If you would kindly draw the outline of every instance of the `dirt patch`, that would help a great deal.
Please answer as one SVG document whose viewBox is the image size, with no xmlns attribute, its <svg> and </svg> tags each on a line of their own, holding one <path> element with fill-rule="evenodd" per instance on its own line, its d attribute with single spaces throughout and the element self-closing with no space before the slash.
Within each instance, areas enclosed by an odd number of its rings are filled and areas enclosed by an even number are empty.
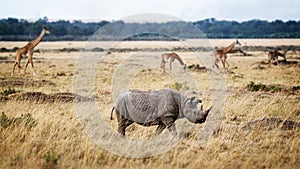
<svg viewBox="0 0 300 169">
<path fill-rule="evenodd" d="M 3 98 L 0 100 L 7 101 L 9 100 L 26 101 L 38 103 L 51 103 L 58 102 L 63 103 L 84 101 L 92 101 L 93 99 L 80 96 L 75 94 L 69 93 L 60 93 L 46 94 L 39 92 L 25 92 L 27 93 L 22 93 L 13 95 L 9 97 Z"/>
<path fill-rule="evenodd" d="M 296 45 L 295 46 L 293 45 L 282 45 L 280 46 L 242 46 L 243 50 L 248 51 L 262 51 L 266 52 L 271 51 L 275 49 L 285 51 L 298 51 L 300 50 L 300 46 Z"/>
<path fill-rule="evenodd" d="M 17 87 L 15 86 L 20 87 L 39 87 L 48 85 L 49 86 L 55 86 L 55 83 L 52 82 L 47 80 L 35 80 L 31 81 L 21 80 L 8 80 L 2 79 L 4 80 L 0 81 L 0 87 Z"/>
<path fill-rule="evenodd" d="M 283 60 L 279 60 L 279 65 L 290 66 L 300 66 L 300 62 L 296 61 L 289 61 Z M 267 68 L 263 66 L 269 66 L 268 62 L 266 61 L 261 61 L 259 62 L 255 62 L 253 65 L 255 66 L 254 69 L 264 69 Z M 277 63 L 273 61 L 272 62 L 271 61 L 272 65 L 277 65 Z"/>
<path fill-rule="evenodd" d="M 8 97 L 4 96 L 0 96 L 0 102 L 4 102 L 8 101 Z"/>
<path fill-rule="evenodd" d="M 284 120 L 280 118 L 273 118 L 275 117 L 268 118 L 266 117 L 260 120 L 255 120 L 247 123 L 243 128 L 243 129 L 247 130 L 256 128 L 266 130 L 271 130 L 279 128 L 279 129 L 286 130 L 300 129 L 300 122 L 296 122 L 292 120 Z"/>
</svg>

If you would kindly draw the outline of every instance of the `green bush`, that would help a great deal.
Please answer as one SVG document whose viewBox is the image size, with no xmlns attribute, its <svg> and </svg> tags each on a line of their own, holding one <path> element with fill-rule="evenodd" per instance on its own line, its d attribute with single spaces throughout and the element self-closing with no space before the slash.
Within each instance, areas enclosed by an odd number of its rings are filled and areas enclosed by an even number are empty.
<svg viewBox="0 0 300 169">
<path fill-rule="evenodd" d="M 56 165 L 58 163 L 58 159 L 59 159 L 56 152 L 52 147 L 50 150 L 49 150 L 45 153 L 43 158 L 46 160 L 46 163 L 51 163 Z"/>
<path fill-rule="evenodd" d="M 254 92 L 260 91 L 271 92 L 279 92 L 283 89 L 279 86 L 273 85 L 266 85 L 262 83 L 259 83 L 255 84 L 252 80 L 249 84 L 248 83 L 246 87 L 247 89 L 248 90 Z"/>
<path fill-rule="evenodd" d="M 300 90 L 300 86 L 293 86 L 292 89 L 294 91 Z"/>
<path fill-rule="evenodd" d="M 92 51 L 93 52 L 103 52 L 105 50 L 103 48 L 95 47 L 97 48 L 93 48 Z"/>
<path fill-rule="evenodd" d="M 78 48 L 63 48 L 58 50 L 60 51 L 58 52 L 76 52 L 81 51 L 84 49 Z"/>
<path fill-rule="evenodd" d="M 6 89 L 0 92 L 0 95 L 4 96 L 8 96 L 8 95 L 20 92 L 20 90 L 17 90 L 9 88 L 7 89 Z"/>
<path fill-rule="evenodd" d="M 31 128 L 35 126 L 36 126 L 37 122 L 36 121 L 29 112 L 23 115 L 23 114 L 19 117 L 15 117 L 9 118 L 3 111 L 0 118 L 0 125 L 4 128 L 19 126 L 20 124 L 24 124 L 25 126 L 26 127 Z"/>
<path fill-rule="evenodd" d="M 6 49 L 8 48 L 2 47 L 0 48 L 0 52 L 9 52 L 11 50 Z"/>
</svg>

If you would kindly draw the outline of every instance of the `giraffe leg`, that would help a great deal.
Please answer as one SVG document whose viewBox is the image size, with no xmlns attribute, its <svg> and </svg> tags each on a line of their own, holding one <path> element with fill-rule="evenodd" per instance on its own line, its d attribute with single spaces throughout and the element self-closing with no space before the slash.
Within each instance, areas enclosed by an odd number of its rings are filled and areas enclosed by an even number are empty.
<svg viewBox="0 0 300 169">
<path fill-rule="evenodd" d="M 172 63 L 171 59 L 169 64 L 170 68 L 170 72 L 172 69 Z"/>
<path fill-rule="evenodd" d="M 216 64 L 216 59 L 214 55 L 213 54 L 212 61 L 212 68 L 214 68 Z"/>
<path fill-rule="evenodd" d="M 224 58 L 223 61 L 223 66 L 225 70 L 226 66 L 225 64 L 227 64 L 228 68 L 229 66 L 229 65 L 227 61 L 227 55 L 225 53 L 223 57 Z"/>
<path fill-rule="evenodd" d="M 214 55 L 213 58 L 213 63 L 212 68 L 216 67 L 215 66 L 219 69 L 219 67 L 217 63 L 218 63 L 219 59 L 217 55 Z"/>
<path fill-rule="evenodd" d="M 24 72 L 25 75 L 26 71 L 26 70 L 29 63 L 31 63 L 32 68 L 33 72 L 33 76 L 35 76 L 34 65 L 33 64 L 33 60 L 32 55 L 33 57 L 33 52 L 29 52 L 29 57 L 25 65 Z"/>
<path fill-rule="evenodd" d="M 21 54 L 20 56 L 17 52 L 16 60 L 13 67 L 12 75 L 14 75 L 15 68 L 18 64 L 18 69 L 19 75 L 20 73 L 21 65 L 20 67 L 21 59 Z"/>
<path fill-rule="evenodd" d="M 278 67 L 279 65 L 278 56 L 277 58 L 276 56 L 276 61 Z"/>
<path fill-rule="evenodd" d="M 272 56 L 270 56 L 269 55 L 268 60 L 269 67 L 271 67 Z"/>
<path fill-rule="evenodd" d="M 18 63 L 19 62 L 15 61 L 12 72 L 12 75 L 14 75 L 14 71 L 17 64 L 18 66 Z"/>
<path fill-rule="evenodd" d="M 32 57 L 30 57 L 30 62 L 32 67 L 33 75 L 33 76 L 37 75 L 35 73 L 33 62 L 33 61 Z"/>
<path fill-rule="evenodd" d="M 225 61 L 227 65 L 228 68 L 229 66 L 229 64 L 227 60 L 225 60 Z"/>
<path fill-rule="evenodd" d="M 18 71 L 20 74 L 20 67 L 21 69 L 20 63 L 20 59 L 17 59 L 14 64 L 13 68 L 12 75 L 14 75 L 14 71 L 16 66 L 18 65 Z"/>
<path fill-rule="evenodd" d="M 161 63 L 161 66 L 160 66 L 163 71 L 164 74 L 165 72 L 165 63 Z"/>
<path fill-rule="evenodd" d="M 26 72 L 27 67 L 30 61 L 30 58 L 28 58 L 28 60 L 26 62 L 23 73 L 25 74 Z"/>
<path fill-rule="evenodd" d="M 224 59 L 221 59 L 224 70 L 225 68 L 225 63 Z"/>
</svg>

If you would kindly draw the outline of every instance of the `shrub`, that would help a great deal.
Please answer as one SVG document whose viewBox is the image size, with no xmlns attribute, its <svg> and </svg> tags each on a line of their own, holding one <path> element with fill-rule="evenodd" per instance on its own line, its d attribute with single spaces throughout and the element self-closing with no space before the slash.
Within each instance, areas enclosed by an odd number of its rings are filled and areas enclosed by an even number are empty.
<svg viewBox="0 0 300 169">
<path fill-rule="evenodd" d="M 56 75 L 59 76 L 66 76 L 66 73 L 64 72 L 57 72 Z"/>
<path fill-rule="evenodd" d="M 53 148 L 49 148 L 51 149 L 49 150 L 45 153 L 43 157 L 46 161 L 46 163 L 51 163 L 56 165 L 58 161 L 59 158 L 58 157 L 56 152 Z"/>
<path fill-rule="evenodd" d="M 35 126 L 36 126 L 37 122 L 36 121 L 29 112 L 23 115 L 23 114 L 19 117 L 15 117 L 9 118 L 3 111 L 0 118 L 0 125 L 4 128 L 6 128 L 11 126 L 13 127 L 21 125 L 19 124 L 24 124 L 25 126 L 26 127 L 31 128 Z"/>
<path fill-rule="evenodd" d="M 103 48 L 95 47 L 97 48 L 93 48 L 92 51 L 93 52 L 103 52 L 105 50 Z"/>
<path fill-rule="evenodd" d="M 249 84 L 248 83 L 246 87 L 247 89 L 248 90 L 254 92 L 261 91 L 270 92 L 268 91 L 273 92 L 279 92 L 283 89 L 279 86 L 273 85 L 266 85 L 262 83 L 259 83 L 255 84 L 252 80 Z"/>
<path fill-rule="evenodd" d="M 58 52 L 77 52 L 83 50 L 80 48 L 63 48 L 58 50 L 60 51 Z"/>
<path fill-rule="evenodd" d="M 9 52 L 11 50 L 6 49 L 8 48 L 2 47 L 0 48 L 0 52 Z"/>
<path fill-rule="evenodd" d="M 14 90 L 16 89 L 7 88 L 9 89 L 6 89 L 0 92 L 0 95 L 4 96 L 8 96 L 8 95 L 20 92 L 19 90 Z"/>
<path fill-rule="evenodd" d="M 294 91 L 300 90 L 300 86 L 293 86 L 292 89 Z"/>
<path fill-rule="evenodd" d="M 11 52 L 16 52 L 19 48 L 20 47 L 14 47 Z"/>
</svg>

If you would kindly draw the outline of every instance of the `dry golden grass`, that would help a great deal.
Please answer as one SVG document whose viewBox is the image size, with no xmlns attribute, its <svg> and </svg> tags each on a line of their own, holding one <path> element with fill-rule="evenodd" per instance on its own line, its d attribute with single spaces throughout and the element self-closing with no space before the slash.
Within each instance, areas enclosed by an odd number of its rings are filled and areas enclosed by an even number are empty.
<svg viewBox="0 0 300 169">
<path fill-rule="evenodd" d="M 267 117 L 273 117 L 292 120 L 300 123 L 300 113 L 299 90 L 291 91 L 292 87 L 300 86 L 300 72 L 299 59 L 295 56 L 288 53 L 288 61 L 294 61 L 298 64 L 274 66 L 269 67 L 261 61 L 267 62 L 266 53 L 259 51 L 253 52 L 251 57 L 243 57 L 232 54 L 229 58 L 230 69 L 225 73 L 227 88 L 226 99 L 221 126 L 206 142 L 201 143 L 197 140 L 205 124 L 193 125 L 188 135 L 177 145 L 165 153 L 151 157 L 134 159 L 115 155 L 103 150 L 92 141 L 85 132 L 72 103 L 60 103 L 56 102 L 42 103 L 19 101 L 12 99 L 0 102 L 1 112 L 5 113 L 9 119 L 20 117 L 29 112 L 37 125 L 29 126 L 25 121 L 8 127 L 0 126 L 0 168 L 296 168 L 300 168 L 300 129 L 286 130 L 279 128 L 266 130 L 259 126 L 251 129 L 242 129 L 248 122 Z M 8 97 L 29 92 L 41 92 L 47 94 L 63 92 L 72 92 L 72 86 L 74 71 L 76 67 L 76 59 L 81 53 L 77 52 L 69 53 L 56 53 L 48 52 L 33 54 L 36 60 L 35 67 L 37 74 L 36 78 L 31 76 L 31 66 L 26 75 L 20 75 L 10 76 L 12 63 L 0 59 L 0 92 L 9 88 L 20 90 L 20 93 L 13 94 Z M 127 52 L 125 53 L 112 53 L 105 56 L 103 63 L 99 63 L 95 83 L 95 90 L 96 100 L 103 117 L 113 129 L 117 128 L 116 117 L 113 121 L 109 120 L 111 107 L 113 106 L 112 89 L 114 72 L 124 60 L 135 53 Z M 164 88 L 176 88 L 175 81 L 170 74 L 163 74 L 156 68 L 144 68 L 130 81 L 130 88 L 148 90 Z M 205 108 L 211 105 L 210 79 L 207 72 L 188 71 L 195 78 L 199 92 L 199 97 L 203 99 Z M 254 92 L 247 91 L 246 87 L 251 81 L 268 85 L 278 84 L 286 87 L 288 91 L 274 92 L 268 92 L 264 91 Z M 152 137 L 155 131 L 154 127 L 144 127 L 134 124 L 128 128 L 127 133 L 129 137 L 138 138 Z M 144 47 L 173 46 L 162 42 L 141 42 L 127 42 L 121 45 L 133 48 L 137 46 Z M 48 41 L 51 49 L 63 48 L 69 45 L 73 47 L 83 47 L 84 43 L 70 42 L 55 43 L 52 47 Z M 202 64 L 189 52 L 177 52 L 190 64 Z M 140 52 L 139 55 L 146 56 L 159 56 L 161 52 Z M 220 46 L 227 46 L 227 40 L 215 40 L 212 44 L 220 43 Z M 5 57 L 12 61 L 14 57 L 7 53 L 1 53 L 0 57 Z M 12 43 L 5 47 L 12 48 L 16 46 L 20 47 L 21 43 Z M 289 41 L 276 40 L 269 45 L 280 44 Z M 252 44 L 253 40 L 239 40 L 243 43 Z M 180 67 L 177 61 L 173 63 L 175 69 Z M 47 49 L 47 45 L 41 43 L 40 47 Z M 266 41 L 255 40 L 265 45 Z M 112 45 L 110 41 L 106 46 Z M 17 82 L 23 82 L 17 86 Z M 179 120 L 179 124 L 185 120 Z M 299 43 L 300 40 L 292 42 Z"/>
</svg>

